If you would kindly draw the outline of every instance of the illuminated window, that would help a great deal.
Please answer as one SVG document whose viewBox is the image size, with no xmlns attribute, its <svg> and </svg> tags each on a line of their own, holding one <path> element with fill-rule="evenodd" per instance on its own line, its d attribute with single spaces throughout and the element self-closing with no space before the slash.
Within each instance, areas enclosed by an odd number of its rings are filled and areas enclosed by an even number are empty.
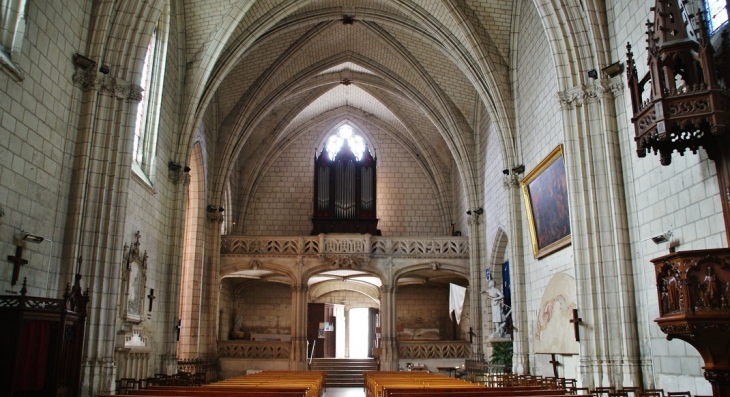
<svg viewBox="0 0 730 397">
<path fill-rule="evenodd" d="M 169 5 L 166 4 L 163 14 L 148 43 L 140 83 L 142 90 L 142 99 L 138 105 L 132 153 L 136 172 L 144 174 L 147 178 L 152 179 L 154 159 L 156 146 L 161 104 L 161 96 L 166 54 L 167 40 L 167 22 L 169 18 Z"/>
<path fill-rule="evenodd" d="M 706 0 L 705 4 L 707 15 L 708 28 L 711 34 L 715 33 L 728 22 L 728 16 L 726 6 L 727 5 L 726 0 Z"/>
<path fill-rule="evenodd" d="M 340 150 L 346 141 L 357 161 L 361 160 L 362 156 L 365 151 L 366 147 L 364 139 L 360 135 L 355 135 L 353 129 L 348 125 L 344 125 L 339 128 L 338 133 L 329 137 L 326 143 L 325 148 L 331 160 L 334 160 L 337 154 Z"/>
<path fill-rule="evenodd" d="M 0 65 L 2 70 L 8 72 L 18 81 L 23 80 L 23 73 L 13 62 L 13 56 L 20 52 L 26 29 L 26 10 L 27 0 L 0 0 Z"/>
</svg>

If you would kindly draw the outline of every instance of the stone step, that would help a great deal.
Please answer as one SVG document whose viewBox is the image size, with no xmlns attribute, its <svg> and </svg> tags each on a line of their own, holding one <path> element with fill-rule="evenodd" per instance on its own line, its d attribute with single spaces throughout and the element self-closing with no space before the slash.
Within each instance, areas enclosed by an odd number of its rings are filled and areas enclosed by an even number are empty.
<svg viewBox="0 0 730 397">
<path fill-rule="evenodd" d="M 376 361 L 372 359 L 335 359 L 328 358 L 324 359 L 313 359 L 309 369 L 314 370 L 327 371 L 326 382 L 327 387 L 362 387 L 364 382 L 363 379 L 363 371 L 374 371 L 378 370 Z"/>
</svg>

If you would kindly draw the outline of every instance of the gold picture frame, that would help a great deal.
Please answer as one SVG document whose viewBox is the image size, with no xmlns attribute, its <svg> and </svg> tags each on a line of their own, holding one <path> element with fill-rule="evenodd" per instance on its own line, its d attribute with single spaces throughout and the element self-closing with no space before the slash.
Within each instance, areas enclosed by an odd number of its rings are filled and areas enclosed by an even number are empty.
<svg viewBox="0 0 730 397">
<path fill-rule="evenodd" d="M 570 220 L 566 173 L 563 152 L 563 146 L 559 145 L 529 173 L 524 178 L 521 183 L 521 187 L 527 214 L 528 225 L 534 257 L 538 259 L 545 257 L 571 244 Z"/>
</svg>

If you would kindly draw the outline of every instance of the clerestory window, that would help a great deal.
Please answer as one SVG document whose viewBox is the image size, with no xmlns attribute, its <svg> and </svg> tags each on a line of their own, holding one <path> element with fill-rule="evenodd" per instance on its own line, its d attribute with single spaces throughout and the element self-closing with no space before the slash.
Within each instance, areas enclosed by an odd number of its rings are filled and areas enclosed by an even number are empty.
<svg viewBox="0 0 730 397">
<path fill-rule="evenodd" d="M 151 181 L 154 171 L 153 167 L 155 156 L 161 104 L 161 98 L 167 46 L 167 28 L 169 16 L 169 5 L 166 4 L 163 14 L 148 43 L 140 83 L 142 90 L 142 99 L 138 106 L 135 128 L 132 154 L 133 158 L 134 168 L 137 172 L 142 174 Z"/>
<path fill-rule="evenodd" d="M 16 53 L 20 52 L 26 29 L 26 21 L 25 17 L 26 13 L 27 0 L 0 0 L 0 64 L 2 64 L 4 70 L 9 71 L 18 80 L 22 80 L 22 73 L 14 64 L 12 60 Z"/>
<path fill-rule="evenodd" d="M 727 4 L 727 0 L 705 0 L 706 15 L 707 14 L 706 18 L 710 34 L 714 34 L 728 22 Z"/>
</svg>

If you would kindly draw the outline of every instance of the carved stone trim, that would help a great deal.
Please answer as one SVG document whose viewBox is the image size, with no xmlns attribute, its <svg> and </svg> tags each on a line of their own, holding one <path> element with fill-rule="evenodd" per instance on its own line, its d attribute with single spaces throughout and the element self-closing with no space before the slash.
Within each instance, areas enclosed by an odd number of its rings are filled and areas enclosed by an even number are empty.
<svg viewBox="0 0 730 397">
<path fill-rule="evenodd" d="M 84 91 L 95 90 L 102 94 L 116 97 L 118 99 L 126 99 L 141 102 L 143 89 L 138 85 L 129 83 L 123 79 L 113 78 L 103 74 L 99 75 L 95 70 L 86 70 L 78 68 L 72 78 L 73 83 Z"/>
<path fill-rule="evenodd" d="M 323 254 L 319 256 L 322 263 L 332 268 L 350 268 L 355 269 L 360 268 L 364 265 L 369 262 L 369 256 L 364 254 Z"/>
</svg>

